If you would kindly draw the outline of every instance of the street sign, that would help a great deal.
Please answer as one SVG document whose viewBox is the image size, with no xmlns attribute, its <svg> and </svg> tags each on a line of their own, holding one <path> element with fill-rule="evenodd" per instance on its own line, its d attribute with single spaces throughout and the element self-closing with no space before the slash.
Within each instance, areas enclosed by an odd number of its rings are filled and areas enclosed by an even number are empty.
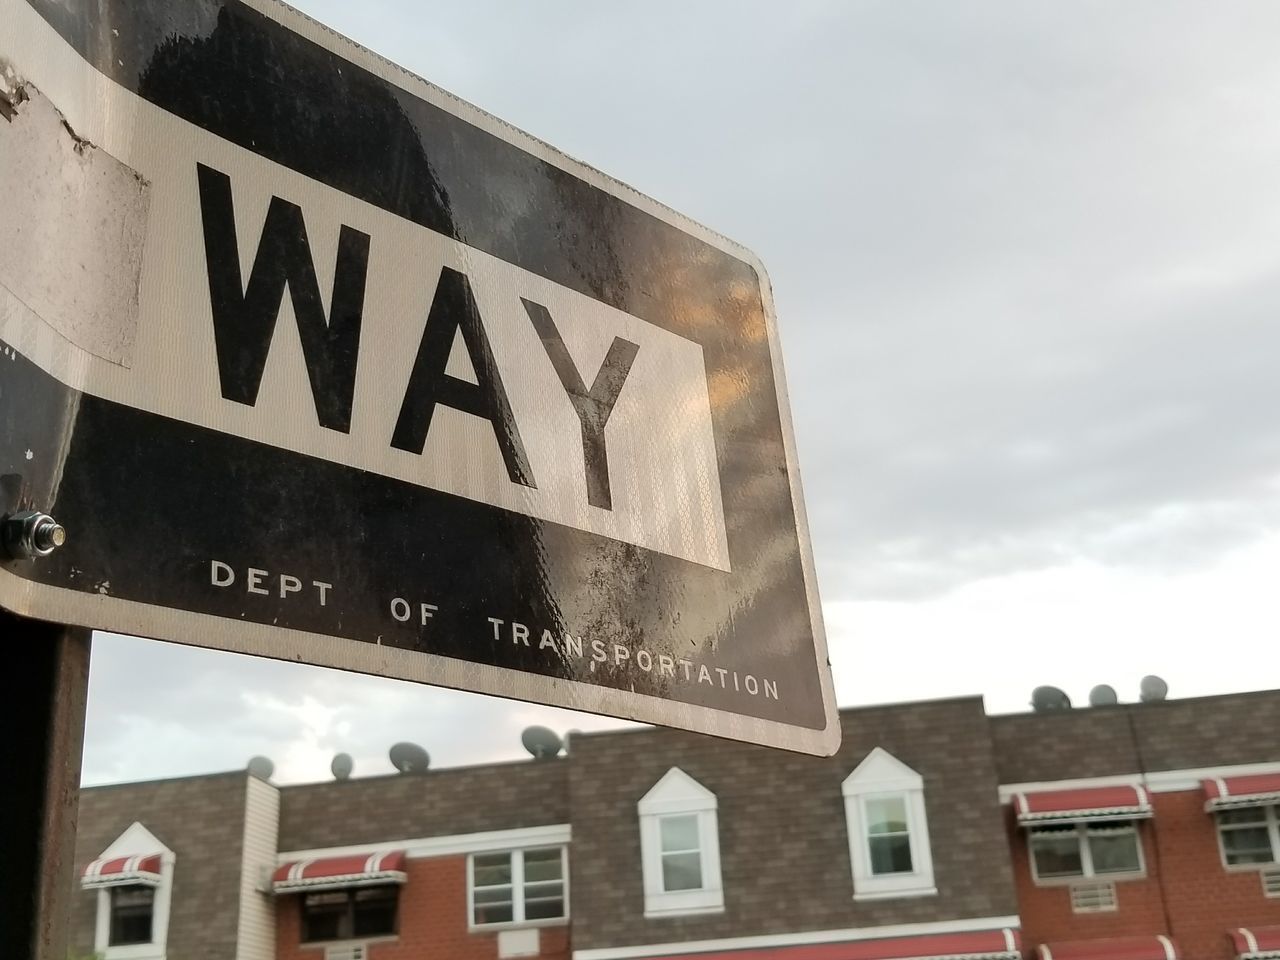
<svg viewBox="0 0 1280 960">
<path fill-rule="evenodd" d="M 0 226 L 0 510 L 10 521 L 41 511 L 59 523 L 17 532 L 25 557 L 0 564 L 0 604 L 21 615 L 508 696 L 827 755 L 840 742 L 770 294 L 763 270 L 748 251 L 383 60 L 273 0 L 138 0 L 127 5 L 0 0 L 0 168 L 7 190 Z"/>
</svg>

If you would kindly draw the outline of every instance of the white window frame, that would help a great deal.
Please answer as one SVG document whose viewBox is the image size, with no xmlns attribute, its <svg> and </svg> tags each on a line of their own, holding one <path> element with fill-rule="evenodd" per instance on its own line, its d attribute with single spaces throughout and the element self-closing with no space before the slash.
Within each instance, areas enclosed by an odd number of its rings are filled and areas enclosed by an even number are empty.
<svg viewBox="0 0 1280 960">
<path fill-rule="evenodd" d="M 855 901 L 929 896 L 937 895 L 924 794 L 923 778 L 884 749 L 877 746 L 842 783 Z M 875 875 L 872 868 L 866 808 L 869 800 L 903 798 L 906 810 L 912 866 L 911 872 Z"/>
<path fill-rule="evenodd" d="M 1272 861 L 1265 863 L 1229 864 L 1227 854 L 1223 837 L 1224 831 L 1220 818 L 1215 815 L 1215 831 L 1217 835 L 1221 863 L 1225 870 L 1233 872 L 1263 871 L 1273 869 L 1280 864 L 1280 805 L 1270 804 L 1245 809 L 1262 809 L 1271 844 Z M 1218 810 L 1217 813 L 1227 812 L 1232 809 L 1243 809 L 1240 807 Z"/>
<path fill-rule="evenodd" d="M 96 891 L 95 942 L 94 951 L 105 960 L 166 960 L 167 941 L 173 882 L 175 855 L 140 823 L 136 821 L 95 859 L 111 859 L 127 856 L 149 856 L 159 854 L 161 858 L 160 880 L 155 889 L 152 919 L 152 941 L 146 944 L 109 945 L 111 913 L 111 888 L 101 888 Z"/>
<path fill-rule="evenodd" d="M 478 932 L 561 926 L 568 925 L 570 917 L 570 899 L 568 849 L 564 844 L 540 844 L 506 850 L 487 850 L 469 853 L 467 859 L 467 924 L 469 932 Z M 564 910 L 562 917 L 524 920 L 525 901 L 524 853 L 558 848 L 560 853 Z M 511 878 L 513 919 L 509 921 L 477 924 L 475 920 L 475 856 L 491 856 L 500 854 L 510 855 L 511 861 Z"/>
<path fill-rule="evenodd" d="M 1093 866 L 1092 852 L 1088 839 L 1090 830 L 1104 831 L 1098 828 L 1112 827 L 1109 832 L 1118 833 L 1116 822 L 1098 821 L 1086 821 L 1069 824 L 1075 827 L 1075 836 L 1081 859 L 1082 873 L 1078 874 L 1042 878 L 1039 874 L 1033 847 L 1034 827 L 1028 828 L 1026 837 L 1028 858 L 1030 862 L 1033 879 L 1037 886 L 1056 886 L 1076 884 L 1082 881 L 1095 882 L 1106 882 L 1142 879 L 1147 876 L 1143 838 L 1139 828 L 1139 821 L 1135 820 L 1127 823 L 1127 831 L 1133 835 L 1139 864 L 1137 870 L 1122 872 L 1096 873 Z M 1059 836 L 1070 836 L 1064 830 Z M 1048 822 L 1036 826 L 1052 826 Z"/>
<path fill-rule="evenodd" d="M 673 766 L 637 804 L 641 844 L 643 881 L 646 917 L 717 913 L 724 911 L 724 894 L 721 873 L 718 833 L 718 802 L 715 795 L 679 768 Z M 702 886 L 696 889 L 672 891 L 665 890 L 661 842 L 661 820 L 670 817 L 692 815 L 697 818 Z"/>
</svg>

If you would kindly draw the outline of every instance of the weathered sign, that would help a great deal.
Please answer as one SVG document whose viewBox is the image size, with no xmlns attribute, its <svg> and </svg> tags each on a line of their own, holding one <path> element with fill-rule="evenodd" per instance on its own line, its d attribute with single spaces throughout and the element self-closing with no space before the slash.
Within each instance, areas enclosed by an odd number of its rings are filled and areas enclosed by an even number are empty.
<svg viewBox="0 0 1280 960">
<path fill-rule="evenodd" d="M 0 512 L 44 511 L 67 531 L 61 548 L 0 565 L 0 605 L 29 616 L 528 699 L 823 754 L 839 742 L 770 294 L 762 269 L 747 251 L 269 0 L 141 0 L 122 5 L 0 0 L 0 170 L 7 188 L 0 244 Z"/>
</svg>

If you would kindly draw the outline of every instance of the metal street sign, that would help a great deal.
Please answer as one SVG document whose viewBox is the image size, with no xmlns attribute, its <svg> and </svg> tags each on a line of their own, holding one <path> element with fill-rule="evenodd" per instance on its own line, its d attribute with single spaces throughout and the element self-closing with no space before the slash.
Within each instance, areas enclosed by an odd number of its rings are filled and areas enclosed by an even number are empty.
<svg viewBox="0 0 1280 960">
<path fill-rule="evenodd" d="M 400 69 L 272 0 L 148 0 L 109 4 L 0 0 L 0 169 L 6 188 L 0 219 L 0 502 L 15 559 L 0 564 L 0 605 L 27 616 L 502 695 L 824 754 L 839 740 L 770 293 L 763 271 L 749 252 Z"/>
</svg>

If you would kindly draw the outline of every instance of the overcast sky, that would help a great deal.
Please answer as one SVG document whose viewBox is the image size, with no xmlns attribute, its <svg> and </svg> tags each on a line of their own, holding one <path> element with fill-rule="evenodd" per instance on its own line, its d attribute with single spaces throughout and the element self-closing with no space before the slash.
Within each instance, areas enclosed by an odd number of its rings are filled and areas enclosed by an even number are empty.
<svg viewBox="0 0 1280 960">
<path fill-rule="evenodd" d="M 1144 673 L 1164 675 L 1174 697 L 1278 686 L 1280 612 L 1280 254 L 1280 3 L 1261 2 L 1002 2 L 655 0 L 428 3 L 421 0 L 301 0 L 302 10 L 466 99 L 755 249 L 769 268 L 774 287 L 839 702 L 844 705 L 981 692 L 993 712 L 1023 709 L 1035 684 L 1054 683 L 1083 703 L 1092 684 L 1108 682 L 1131 700 Z M 521 755 L 519 729 L 536 721 L 561 729 L 609 726 L 612 722 L 401 683 L 110 636 L 96 639 L 84 772 L 86 783 L 231 769 L 258 753 L 274 758 L 280 781 L 324 779 L 333 752 L 353 753 L 357 774 L 390 771 L 385 749 L 398 739 L 419 741 L 444 765 Z"/>
</svg>

